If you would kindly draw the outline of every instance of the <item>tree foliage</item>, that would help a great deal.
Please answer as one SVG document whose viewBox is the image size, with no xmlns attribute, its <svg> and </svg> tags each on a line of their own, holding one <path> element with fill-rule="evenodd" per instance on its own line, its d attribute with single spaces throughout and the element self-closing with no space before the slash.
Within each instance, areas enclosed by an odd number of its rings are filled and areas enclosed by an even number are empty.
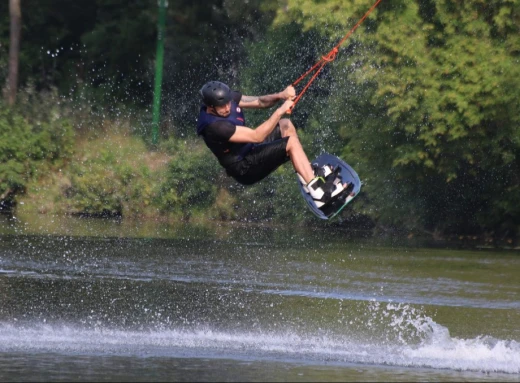
<svg viewBox="0 0 520 383">
<path fill-rule="evenodd" d="M 31 180 L 50 170 L 54 166 L 58 166 L 66 161 L 72 155 L 73 131 L 70 122 L 66 119 L 60 119 L 59 111 L 55 108 L 48 110 L 39 119 L 34 115 L 25 117 L 21 112 L 8 107 L 0 102 L 0 202 L 2 207 L 9 207 L 17 193 L 23 193 Z"/>
<path fill-rule="evenodd" d="M 501 222 L 492 218 L 498 215 L 515 217 L 518 226 L 518 175 L 520 171 L 518 158 L 520 71 L 518 60 L 520 1 L 487 2 L 475 0 L 463 2 L 443 1 L 383 2 L 351 39 L 359 45 L 355 52 L 333 64 L 335 81 L 345 86 L 329 98 L 330 110 L 342 123 L 339 129 L 345 144 L 343 154 L 347 160 L 358 164 L 361 175 L 366 181 L 366 208 L 376 218 L 388 223 L 407 222 L 411 226 L 422 226 L 434 230 L 468 230 L 485 227 L 495 229 Z M 336 41 L 338 28 L 343 27 L 345 34 L 371 5 L 370 1 L 329 1 L 325 4 L 309 0 L 289 0 L 288 13 L 280 12 L 279 23 L 295 19 L 306 29 L 314 29 Z"/>
</svg>

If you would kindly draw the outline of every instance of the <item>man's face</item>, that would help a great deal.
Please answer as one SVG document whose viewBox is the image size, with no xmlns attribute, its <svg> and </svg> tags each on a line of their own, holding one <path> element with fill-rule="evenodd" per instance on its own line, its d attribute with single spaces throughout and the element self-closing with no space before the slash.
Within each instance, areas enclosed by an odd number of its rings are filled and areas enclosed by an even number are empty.
<svg viewBox="0 0 520 383">
<path fill-rule="evenodd" d="M 228 102 L 227 104 L 220 106 L 216 106 L 212 108 L 215 112 L 215 114 L 221 117 L 226 117 L 230 115 L 231 107 L 231 102 Z"/>
</svg>

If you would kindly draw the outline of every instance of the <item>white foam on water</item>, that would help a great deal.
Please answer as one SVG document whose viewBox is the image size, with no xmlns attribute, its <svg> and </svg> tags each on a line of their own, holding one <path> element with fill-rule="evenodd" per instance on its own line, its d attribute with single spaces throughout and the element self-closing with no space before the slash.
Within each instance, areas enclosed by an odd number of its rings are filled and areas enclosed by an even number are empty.
<svg viewBox="0 0 520 383">
<path fill-rule="evenodd" d="M 516 340 L 505 340 L 483 335 L 472 339 L 463 339 L 450 336 L 449 329 L 437 323 L 419 309 L 406 304 L 371 301 L 355 320 L 349 322 L 344 328 L 298 331 L 278 325 L 279 331 L 261 329 L 253 331 L 214 329 L 211 325 L 182 328 L 150 323 L 142 330 L 134 330 L 104 327 L 101 323 L 87 327 L 75 324 L 0 322 L 0 352 L 26 352 L 96 354 L 177 357 L 185 356 L 210 358 L 280 360 L 284 359 L 313 364 L 333 363 L 346 364 L 365 364 L 419 368 L 426 368 L 493 373 L 520 374 L 520 343 Z"/>
<path fill-rule="evenodd" d="M 447 329 L 431 321 L 423 339 L 417 344 L 405 344 L 399 337 L 393 343 L 365 341 L 342 336 L 325 336 L 296 334 L 290 331 L 274 332 L 261 331 L 243 332 L 232 332 L 218 331 L 208 328 L 132 331 L 102 328 L 92 329 L 79 328 L 73 325 L 60 325 L 40 324 L 28 326 L 0 323 L 0 352 L 40 352 L 124 355 L 181 357 L 185 355 L 221 358 L 238 358 L 276 360 L 285 359 L 314 364 L 335 363 L 388 365 L 405 367 L 428 368 L 495 373 L 520 374 L 520 343 L 486 337 L 471 339 L 451 338 Z"/>
</svg>

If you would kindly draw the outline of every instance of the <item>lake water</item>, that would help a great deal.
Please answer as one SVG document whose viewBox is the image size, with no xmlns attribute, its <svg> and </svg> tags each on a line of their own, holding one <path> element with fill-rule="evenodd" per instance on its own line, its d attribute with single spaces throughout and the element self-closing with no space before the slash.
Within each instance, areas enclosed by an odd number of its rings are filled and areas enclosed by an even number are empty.
<svg viewBox="0 0 520 383">
<path fill-rule="evenodd" d="M 520 251 L 436 249 L 389 241 L 353 238 L 344 230 L 319 230 L 320 222 L 313 228 L 300 229 L 257 225 L 174 225 L 49 217 L 43 216 L 28 220 L 0 218 L 0 381 L 400 381 L 520 381 Z"/>
</svg>

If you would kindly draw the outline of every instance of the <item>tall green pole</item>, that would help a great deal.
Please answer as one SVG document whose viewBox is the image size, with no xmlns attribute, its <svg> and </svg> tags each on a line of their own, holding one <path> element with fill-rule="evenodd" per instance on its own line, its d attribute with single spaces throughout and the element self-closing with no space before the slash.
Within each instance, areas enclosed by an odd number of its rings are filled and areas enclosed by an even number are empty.
<svg viewBox="0 0 520 383">
<path fill-rule="evenodd" d="M 156 59 L 155 74 L 155 83 L 154 92 L 153 109 L 152 132 L 152 144 L 156 146 L 158 140 L 161 100 L 161 92 L 163 69 L 164 42 L 165 24 L 165 17 L 167 4 L 167 0 L 158 0 L 159 11 L 158 18 L 158 26 Z"/>
</svg>

